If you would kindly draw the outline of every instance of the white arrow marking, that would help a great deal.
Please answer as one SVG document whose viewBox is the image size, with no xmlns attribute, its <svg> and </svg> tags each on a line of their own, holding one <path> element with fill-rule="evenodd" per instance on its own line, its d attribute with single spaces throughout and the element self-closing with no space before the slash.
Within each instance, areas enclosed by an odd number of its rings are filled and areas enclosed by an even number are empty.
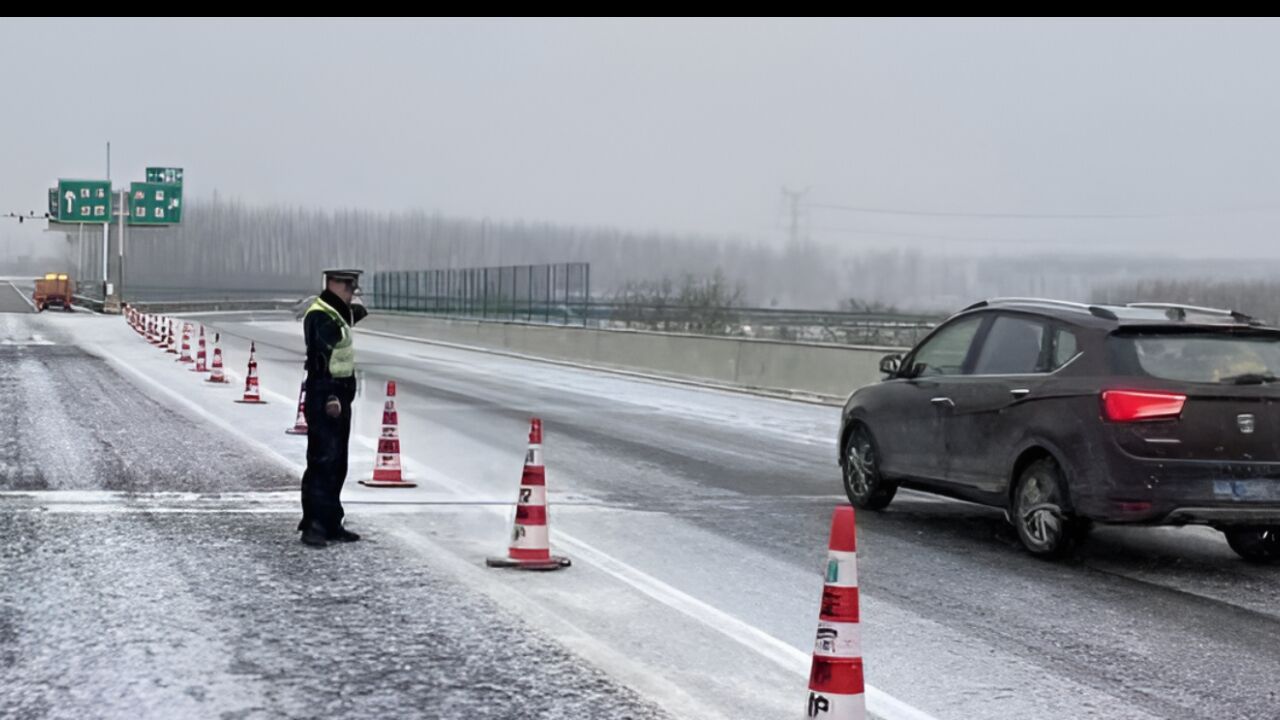
<svg viewBox="0 0 1280 720">
<path fill-rule="evenodd" d="M 73 191 L 68 190 L 64 196 L 67 202 L 67 212 L 70 213 L 72 212 L 72 207 L 75 197 L 75 195 Z"/>
</svg>

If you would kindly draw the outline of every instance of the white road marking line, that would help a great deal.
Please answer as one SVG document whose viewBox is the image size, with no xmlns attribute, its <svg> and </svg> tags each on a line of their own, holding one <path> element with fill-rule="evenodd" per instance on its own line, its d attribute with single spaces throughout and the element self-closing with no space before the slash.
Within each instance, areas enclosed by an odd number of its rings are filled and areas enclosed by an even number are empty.
<svg viewBox="0 0 1280 720">
<path fill-rule="evenodd" d="M 33 310 L 38 312 L 33 300 L 20 290 L 17 287 L 11 280 L 7 283 Z"/>
</svg>

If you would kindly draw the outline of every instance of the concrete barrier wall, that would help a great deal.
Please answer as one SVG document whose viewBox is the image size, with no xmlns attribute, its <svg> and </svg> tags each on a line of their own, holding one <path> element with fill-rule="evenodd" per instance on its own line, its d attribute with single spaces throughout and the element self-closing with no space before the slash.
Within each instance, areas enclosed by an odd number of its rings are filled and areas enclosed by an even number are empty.
<svg viewBox="0 0 1280 720">
<path fill-rule="evenodd" d="M 859 386 L 879 381 L 879 358 L 902 349 L 875 347 L 809 344 L 735 338 L 725 338 L 640 331 L 609 330 L 450 319 L 376 311 L 358 328 L 537 357 L 746 387 L 806 394 L 842 399 Z"/>
</svg>

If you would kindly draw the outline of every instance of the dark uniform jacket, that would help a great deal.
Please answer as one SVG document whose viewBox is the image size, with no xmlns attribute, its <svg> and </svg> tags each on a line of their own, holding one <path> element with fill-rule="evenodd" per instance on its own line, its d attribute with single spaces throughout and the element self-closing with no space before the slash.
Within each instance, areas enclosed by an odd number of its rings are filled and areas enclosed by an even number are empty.
<svg viewBox="0 0 1280 720">
<path fill-rule="evenodd" d="M 346 404 L 351 402 L 355 394 L 355 378 L 333 378 L 329 372 L 329 361 L 333 348 L 342 339 L 341 326 L 327 314 L 322 312 L 308 312 L 304 320 L 304 334 L 307 350 L 306 354 L 307 390 L 308 397 L 323 398 L 325 402 L 335 398 Z M 318 297 L 333 308 L 353 326 L 368 315 L 367 309 L 361 304 L 350 306 L 333 293 L 327 289 Z"/>
</svg>

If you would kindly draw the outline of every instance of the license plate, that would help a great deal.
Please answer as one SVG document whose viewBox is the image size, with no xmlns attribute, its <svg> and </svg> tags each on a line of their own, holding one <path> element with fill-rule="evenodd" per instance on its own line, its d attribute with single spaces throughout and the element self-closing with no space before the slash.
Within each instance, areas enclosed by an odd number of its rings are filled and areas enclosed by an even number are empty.
<svg viewBox="0 0 1280 720">
<path fill-rule="evenodd" d="M 1244 501 L 1275 501 L 1280 502 L 1280 481 L 1272 480 L 1222 480 L 1214 482 L 1214 494 L 1216 498 Z"/>
</svg>

